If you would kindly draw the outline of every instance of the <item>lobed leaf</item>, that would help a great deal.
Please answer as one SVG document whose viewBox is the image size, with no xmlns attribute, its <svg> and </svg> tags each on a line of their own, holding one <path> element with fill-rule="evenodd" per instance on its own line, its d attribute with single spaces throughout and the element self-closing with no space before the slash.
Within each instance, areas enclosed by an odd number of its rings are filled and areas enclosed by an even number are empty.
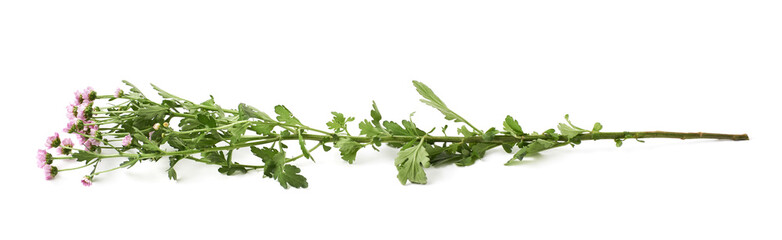
<svg viewBox="0 0 782 240">
<path fill-rule="evenodd" d="M 275 113 L 277 113 L 278 114 L 277 119 L 278 121 L 294 125 L 298 125 L 300 126 L 302 125 L 300 121 L 296 118 L 293 115 L 285 106 L 281 105 L 277 105 L 276 107 L 275 105 Z"/>
<path fill-rule="evenodd" d="M 418 145 L 414 147 L 410 147 L 399 151 L 397 158 L 395 160 L 395 164 L 397 168 L 398 172 L 397 176 L 401 184 L 405 184 L 408 182 L 419 184 L 426 184 L 427 178 L 423 168 L 429 167 L 430 165 L 428 154 L 423 145 L 423 138 Z"/>
</svg>

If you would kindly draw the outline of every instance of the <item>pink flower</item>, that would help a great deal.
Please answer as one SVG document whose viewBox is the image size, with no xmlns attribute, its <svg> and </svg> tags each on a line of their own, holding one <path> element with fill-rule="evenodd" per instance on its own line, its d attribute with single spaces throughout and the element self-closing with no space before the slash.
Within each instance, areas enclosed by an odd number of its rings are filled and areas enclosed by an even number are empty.
<svg viewBox="0 0 782 240">
<path fill-rule="evenodd" d="M 59 135 L 56 131 L 54 134 L 54 135 L 47 138 L 45 146 L 49 148 L 54 148 L 59 146 L 61 142 L 60 141 Z"/>
<path fill-rule="evenodd" d="M 120 97 L 124 94 L 122 90 L 119 88 L 118 87 L 115 91 L 114 96 L 115 98 L 119 98 Z"/>
<path fill-rule="evenodd" d="M 82 92 L 78 91 L 74 92 L 75 101 L 75 105 L 78 105 L 83 103 L 85 99 L 83 96 Z"/>
<path fill-rule="evenodd" d="M 67 139 L 62 140 L 62 144 L 61 144 L 60 148 L 58 148 L 60 154 L 65 155 L 67 155 L 71 153 L 71 149 L 74 145 L 74 144 L 70 138 L 65 138 Z"/>
<path fill-rule="evenodd" d="M 39 168 L 42 168 L 47 165 L 47 162 L 51 156 L 52 155 L 45 151 L 47 150 L 40 149 L 39 151 L 38 149 L 37 160 L 37 164 Z"/>
<path fill-rule="evenodd" d="M 90 102 L 94 101 L 96 99 L 97 95 L 97 94 L 92 87 L 87 87 L 87 88 L 83 90 L 82 96 L 85 101 Z"/>
<path fill-rule="evenodd" d="M 73 133 L 77 132 L 77 123 L 73 118 L 66 126 L 63 130 L 63 132 L 69 133 Z"/>
<path fill-rule="evenodd" d="M 82 105 L 79 105 L 78 108 L 76 116 L 76 118 L 83 120 L 86 120 L 92 118 L 92 113 L 93 109 L 92 108 L 92 104 L 86 104 Z"/>
<path fill-rule="evenodd" d="M 88 187 L 92 185 L 92 181 L 91 181 L 90 177 L 86 176 L 81 180 L 81 184 L 82 182 L 83 186 Z"/>
<path fill-rule="evenodd" d="M 89 135 L 90 135 L 91 131 L 95 129 L 98 126 L 94 124 L 96 123 L 95 121 L 87 120 L 85 121 L 83 121 L 82 127 L 80 131 L 79 132 Z M 92 127 L 95 126 L 96 126 L 96 127 Z"/>
<path fill-rule="evenodd" d="M 80 119 L 81 120 L 86 120 L 85 114 L 86 108 L 88 106 L 84 105 L 79 105 L 77 109 L 77 113 L 76 118 Z"/>
<path fill-rule="evenodd" d="M 74 103 L 70 104 L 66 107 L 66 115 L 68 118 L 69 119 L 75 119 L 78 114 L 78 104 L 72 104 Z"/>
<path fill-rule="evenodd" d="M 122 145 L 126 147 L 130 145 L 132 141 L 132 139 L 131 135 L 126 135 L 123 139 L 122 141 Z"/>
<path fill-rule="evenodd" d="M 52 166 L 47 164 L 43 167 L 45 175 L 46 180 L 50 180 L 54 178 L 57 174 L 58 171 L 56 167 Z"/>
<path fill-rule="evenodd" d="M 82 135 L 77 135 L 78 141 L 79 139 L 80 144 L 84 145 L 86 141 L 88 141 L 89 138 L 86 137 Z"/>
<path fill-rule="evenodd" d="M 92 139 L 87 139 L 83 144 L 85 148 L 86 151 L 92 151 L 93 148 L 96 147 L 100 146 L 101 142 L 97 139 L 91 138 Z"/>
<path fill-rule="evenodd" d="M 92 146 L 92 141 L 91 143 L 90 139 L 87 139 L 81 144 L 85 147 L 83 148 L 87 151 L 91 151 L 90 150 Z"/>
</svg>

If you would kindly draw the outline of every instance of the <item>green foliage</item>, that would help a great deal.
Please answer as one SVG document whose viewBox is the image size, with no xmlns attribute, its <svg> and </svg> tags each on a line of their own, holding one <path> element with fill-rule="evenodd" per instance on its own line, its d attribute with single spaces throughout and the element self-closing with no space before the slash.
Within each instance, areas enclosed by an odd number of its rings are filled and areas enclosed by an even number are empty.
<svg viewBox="0 0 782 240">
<path fill-rule="evenodd" d="M 241 102 L 238 106 L 240 113 L 244 113 L 245 114 L 249 117 L 258 119 L 269 122 L 274 122 L 274 121 L 270 116 L 263 112 L 249 105 L 242 103 Z"/>
<path fill-rule="evenodd" d="M 491 141 L 493 140 L 495 135 L 499 133 L 500 132 L 493 127 L 492 127 L 484 133 L 482 137 L 484 141 Z"/>
<path fill-rule="evenodd" d="M 457 122 L 466 122 L 466 120 L 448 108 L 444 102 L 437 96 L 435 94 L 429 87 L 422 83 L 417 81 L 412 81 L 418 92 L 424 99 L 421 99 L 420 101 L 440 111 L 444 115 L 446 120 L 451 120 Z"/>
<path fill-rule="evenodd" d="M 340 140 L 335 143 L 335 147 L 339 149 L 342 159 L 346 161 L 350 164 L 354 162 L 356 157 L 357 151 L 364 147 L 365 145 L 356 142 L 348 138 L 340 138 Z"/>
<path fill-rule="evenodd" d="M 168 139 L 168 144 L 172 147 L 180 151 L 183 151 L 188 149 L 191 147 L 188 147 L 186 143 L 180 138 L 176 136 L 170 136 Z"/>
<path fill-rule="evenodd" d="M 414 136 L 415 134 L 409 132 L 401 126 L 398 124 L 392 121 L 385 121 L 384 120 L 383 125 L 386 129 L 389 132 L 393 135 L 402 136 Z"/>
<path fill-rule="evenodd" d="M 557 143 L 549 140 L 538 139 L 520 148 L 517 152 L 505 165 L 514 165 L 520 163 L 524 157 L 530 154 L 537 153 L 557 146 Z"/>
<path fill-rule="evenodd" d="M 375 126 L 367 120 L 365 120 L 359 123 L 359 127 L 361 130 L 360 134 L 369 137 L 374 137 L 386 135 L 383 129 Z"/>
<path fill-rule="evenodd" d="M 134 85 L 128 81 L 124 80 L 121 81 L 126 85 L 130 87 L 130 92 L 133 93 L 137 94 L 140 96 L 138 97 L 143 97 L 143 93 Z"/>
<path fill-rule="evenodd" d="M 373 101 L 372 107 L 374 108 L 370 111 L 370 114 L 373 120 L 372 121 L 373 125 L 378 128 L 382 128 L 380 122 L 382 118 L 382 117 L 379 111 L 375 102 Z"/>
<path fill-rule="evenodd" d="M 508 115 L 503 123 L 503 129 L 511 134 L 512 136 L 517 137 L 523 136 L 524 134 L 521 127 L 518 122 L 512 116 Z"/>
<path fill-rule="evenodd" d="M 501 144 L 480 143 L 474 144 L 468 145 L 465 149 L 469 153 L 467 157 L 461 159 L 454 164 L 461 167 L 473 165 L 476 161 L 484 157 L 485 152 Z"/>
<path fill-rule="evenodd" d="M 214 128 L 217 127 L 216 118 L 215 120 L 214 116 L 205 114 L 198 114 L 197 116 L 197 120 L 202 124 L 210 128 Z"/>
<path fill-rule="evenodd" d="M 287 188 L 291 187 L 298 188 L 307 188 L 308 184 L 305 177 L 299 174 L 301 170 L 297 167 L 287 163 L 284 151 L 279 151 L 269 148 L 260 149 L 253 147 L 252 150 L 253 154 L 261 158 L 264 163 L 264 176 L 277 180 L 283 188 Z"/>
<path fill-rule="evenodd" d="M 563 123 L 559 123 L 557 127 L 560 131 L 562 135 L 563 135 L 569 139 L 571 139 L 582 133 L 587 132 L 585 131 L 576 129 L 570 126 Z"/>
<path fill-rule="evenodd" d="M 304 157 L 308 159 L 314 160 L 310 154 L 308 149 L 306 148 L 306 144 L 303 136 L 303 132 L 300 128 L 298 134 L 298 139 L 300 147 L 301 150 Z"/>
<path fill-rule="evenodd" d="M 333 117 L 332 121 L 326 123 L 327 127 L 332 130 L 336 133 L 339 133 L 343 131 L 347 131 L 347 123 L 356 120 L 354 119 L 356 118 L 352 117 L 345 118 L 343 114 L 341 113 L 336 112 L 332 112 Z"/>
<path fill-rule="evenodd" d="M 89 151 L 76 150 L 76 152 L 72 154 L 72 157 L 76 158 L 77 161 L 84 161 L 89 162 L 89 161 L 97 158 L 98 156 L 97 154 Z"/>
<path fill-rule="evenodd" d="M 285 106 L 281 105 L 277 105 L 276 107 L 275 105 L 275 113 L 277 113 L 278 114 L 277 119 L 278 121 L 286 123 L 293 125 L 302 125 L 300 121 L 296 118 L 293 115 Z"/>
<path fill-rule="evenodd" d="M 592 133 L 593 132 L 599 132 L 603 127 L 601 123 L 597 122 L 596 122 L 593 127 Z"/>
<path fill-rule="evenodd" d="M 565 117 L 567 124 L 561 123 L 557 126 L 563 136 L 570 140 L 571 140 L 580 134 L 589 132 L 590 133 L 598 133 L 604 127 L 599 122 L 595 123 L 592 130 L 587 130 L 573 125 L 569 118 L 569 114 L 566 114 Z M 576 142 L 580 140 L 572 140 Z"/>
<path fill-rule="evenodd" d="M 423 168 L 429 167 L 430 165 L 428 154 L 424 147 L 424 141 L 422 139 L 417 146 L 400 150 L 396 159 L 395 160 L 395 164 L 397 167 L 398 173 L 397 177 L 402 185 L 406 184 L 408 180 L 412 183 L 421 184 L 426 184 L 427 178 Z"/>
<path fill-rule="evenodd" d="M 268 136 L 272 134 L 272 130 L 276 126 L 272 124 L 260 123 L 255 123 L 248 128 L 249 129 L 255 132 L 259 135 Z"/>
<path fill-rule="evenodd" d="M 165 98 L 178 99 L 182 99 L 178 97 L 163 90 L 157 86 L 153 84 L 150 83 L 154 90 L 156 90 L 161 97 Z"/>
</svg>

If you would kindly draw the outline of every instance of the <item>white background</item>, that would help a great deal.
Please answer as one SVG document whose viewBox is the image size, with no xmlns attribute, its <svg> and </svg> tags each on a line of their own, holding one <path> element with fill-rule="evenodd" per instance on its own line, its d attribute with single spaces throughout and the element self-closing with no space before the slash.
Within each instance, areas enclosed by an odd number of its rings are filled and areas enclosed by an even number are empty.
<svg viewBox="0 0 782 240">
<path fill-rule="evenodd" d="M 0 5 L 0 78 L 3 84 L 3 151 L 0 238 L 83 239 L 88 238 L 137 239 L 141 237 L 180 239 L 232 238 L 461 239 L 475 238 L 540 239 L 782 239 L 782 211 L 780 191 L 782 160 L 778 152 L 780 88 L 773 85 L 782 78 L 782 9 L 777 1 L 675 1 L 394 1 L 382 2 L 360 1 L 197 2 L 134 1 L 123 3 L 104 1 L 3 1 Z M 502 166 L 510 155 L 495 149 L 473 166 L 428 168 L 429 185 L 399 185 L 393 165 L 394 149 L 362 150 L 352 166 L 340 159 L 337 151 L 314 153 L 317 162 L 296 161 L 310 184 L 309 188 L 285 190 L 258 172 L 237 176 L 221 176 L 213 166 L 182 162 L 176 166 L 181 180 L 175 183 L 166 178 L 167 160 L 143 163 L 130 169 L 99 176 L 92 187 L 82 187 L 79 181 L 86 172 L 66 172 L 47 182 L 35 164 L 36 149 L 42 148 L 45 138 L 66 125 L 64 110 L 74 91 L 91 85 L 105 95 L 121 85 L 122 79 L 132 81 L 157 98 L 147 83 L 154 83 L 182 97 L 203 101 L 212 93 L 220 105 L 231 108 L 244 101 L 270 113 L 275 104 L 285 104 L 301 121 L 323 129 L 333 110 L 364 120 L 374 99 L 385 119 L 400 121 L 415 111 L 414 119 L 423 130 L 449 123 L 436 111 L 420 103 L 410 80 L 421 80 L 430 86 L 451 108 L 481 128 L 499 127 L 506 114 L 514 115 L 526 131 L 542 131 L 556 126 L 568 112 L 576 124 L 587 127 L 599 120 L 607 131 L 657 130 L 749 133 L 751 142 L 657 139 L 616 148 L 612 141 L 586 142 L 574 148 L 555 149 L 516 167 Z M 241 162 L 258 163 L 250 154 L 239 155 Z M 118 161 L 100 167 L 113 168 Z"/>
</svg>

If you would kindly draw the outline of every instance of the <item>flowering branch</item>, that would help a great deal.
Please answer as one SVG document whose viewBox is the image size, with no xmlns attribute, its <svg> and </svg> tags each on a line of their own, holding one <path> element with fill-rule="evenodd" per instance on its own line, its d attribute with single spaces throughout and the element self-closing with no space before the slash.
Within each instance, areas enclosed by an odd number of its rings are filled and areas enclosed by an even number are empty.
<svg viewBox="0 0 782 240">
<path fill-rule="evenodd" d="M 62 132 L 74 135 L 83 148 L 76 148 L 73 139 L 60 137 L 58 132 L 46 139 L 45 148 L 54 150 L 58 157 L 43 149 L 37 151 L 38 167 L 44 169 L 46 179 L 53 179 L 58 173 L 92 167 L 81 183 L 89 187 L 96 176 L 124 168 L 129 168 L 142 161 L 156 161 L 167 156 L 169 160 L 168 177 L 173 180 L 178 179 L 175 166 L 180 160 L 190 160 L 201 163 L 220 166 L 217 171 L 227 175 L 242 174 L 254 170 L 263 170 L 263 176 L 277 180 L 282 187 L 306 188 L 308 184 L 298 167 L 290 163 L 302 158 L 314 160 L 311 153 L 320 149 L 327 151 L 338 147 L 342 159 L 352 164 L 358 151 L 368 146 L 376 150 L 383 144 L 401 149 L 394 163 L 398 170 L 398 178 L 401 184 L 412 183 L 425 184 L 427 180 L 424 169 L 434 165 L 448 165 L 469 166 L 483 157 L 488 150 L 499 147 L 514 155 L 505 165 L 517 165 L 528 155 L 563 146 L 575 146 L 586 140 L 612 139 L 618 148 L 627 139 L 659 138 L 749 140 L 746 134 L 689 133 L 653 131 L 639 132 L 602 132 L 602 125 L 596 122 L 591 129 L 577 127 L 565 116 L 566 122 L 540 133 L 523 131 L 517 120 L 507 115 L 501 128 L 479 129 L 453 111 L 427 86 L 417 81 L 413 82 L 424 103 L 443 113 L 445 118 L 464 125 L 457 129 L 458 136 L 447 136 L 447 125 L 441 128 L 442 136 L 431 135 L 437 128 L 424 132 L 411 120 L 383 121 L 376 104 L 372 103 L 371 118 L 357 123 L 361 133 L 355 137 L 348 132 L 348 123 L 355 121 L 355 117 L 345 117 L 343 113 L 332 112 L 333 119 L 326 124 L 328 130 L 317 129 L 303 124 L 283 105 L 274 106 L 275 118 L 247 104 L 240 104 L 234 109 L 224 109 L 212 99 L 197 103 L 178 97 L 156 86 L 152 86 L 164 100 L 157 102 L 150 100 L 133 84 L 123 81 L 129 88 L 128 92 L 118 88 L 113 95 L 99 95 L 91 87 L 74 93 L 74 102 L 66 107 L 67 124 Z M 239 164 L 232 159 L 234 151 L 248 148 L 263 164 L 255 165 Z M 122 158 L 127 159 L 118 166 L 97 172 L 103 159 Z M 284 143 L 290 141 L 299 145 L 300 155 L 288 157 L 289 146 Z M 54 161 L 76 162 L 81 165 L 65 169 L 54 167 Z M 317 142 L 314 146 L 307 147 L 307 142 Z"/>
</svg>

